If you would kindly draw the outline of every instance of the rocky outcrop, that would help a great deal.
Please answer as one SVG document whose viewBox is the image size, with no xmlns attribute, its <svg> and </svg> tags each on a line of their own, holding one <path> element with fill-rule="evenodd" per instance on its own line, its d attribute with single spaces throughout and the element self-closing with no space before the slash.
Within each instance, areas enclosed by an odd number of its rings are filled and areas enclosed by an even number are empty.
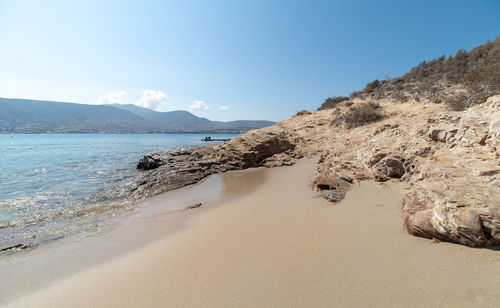
<svg viewBox="0 0 500 308">
<path fill-rule="evenodd" d="M 227 142 L 201 147 L 191 147 L 147 154 L 136 167 L 144 171 L 133 193 L 139 198 L 197 182 L 210 174 L 231 170 L 262 166 L 271 167 L 290 165 L 303 156 L 319 155 L 318 174 L 313 183 L 315 189 L 329 201 L 337 202 L 343 199 L 351 187 L 361 181 L 370 179 L 381 182 L 394 180 L 408 182 L 409 189 L 402 206 L 405 225 L 410 234 L 473 246 L 489 246 L 500 245 L 500 96 L 493 96 L 486 102 L 463 111 L 449 111 L 442 105 L 413 102 L 399 103 L 392 101 L 379 101 L 386 117 L 377 122 L 349 129 L 343 129 L 331 124 L 333 120 L 343 113 L 347 112 L 352 104 L 340 104 L 333 109 L 314 112 L 300 112 L 289 120 L 283 121 L 272 127 L 251 131 Z"/>
<path fill-rule="evenodd" d="M 332 136 L 329 148 L 323 152 L 318 167 L 319 175 L 315 183 L 316 189 L 322 191 L 326 199 L 333 201 L 340 201 L 346 192 L 338 193 L 334 180 L 343 175 L 348 175 L 356 181 L 371 179 L 377 181 L 400 180 L 410 183 L 410 189 L 404 200 L 402 209 L 407 230 L 412 235 L 454 242 L 472 246 L 495 246 L 500 244 L 500 96 L 494 96 L 483 104 L 475 106 L 462 112 L 448 111 L 438 105 L 409 104 L 406 110 L 399 109 L 393 116 L 383 122 L 352 130 L 338 131 Z"/>
<path fill-rule="evenodd" d="M 411 188 L 403 202 L 403 211 L 405 223 L 409 233 L 418 236 L 455 242 L 473 246 L 491 246 L 500 245 L 500 155 L 498 126 L 500 105 L 500 96 L 490 98 L 485 104 L 472 107 L 459 115 L 458 119 L 452 122 L 444 121 L 440 123 L 440 134 L 444 136 L 454 132 L 452 136 L 432 139 L 446 144 L 429 159 L 422 161 L 418 171 L 410 180 Z"/>
<path fill-rule="evenodd" d="M 262 129 L 258 131 L 250 131 L 227 142 L 205 146 L 177 148 L 171 150 L 146 154 L 137 164 L 137 168 L 144 171 L 133 190 L 135 198 L 142 198 L 195 183 L 212 174 L 219 172 L 262 166 L 274 167 L 293 164 L 295 158 L 301 156 L 294 153 L 294 145 L 289 139 L 289 134 L 282 128 L 276 126 Z"/>
<path fill-rule="evenodd" d="M 415 182 L 403 202 L 404 221 L 409 233 L 413 235 L 429 238 L 436 238 L 443 241 L 449 241 L 474 246 L 494 246 L 500 244 L 500 195 L 497 189 L 484 183 L 476 178 L 464 176 L 464 170 L 456 170 L 452 167 L 437 163 L 439 164 L 426 164 L 422 171 L 426 174 L 423 179 Z"/>
<path fill-rule="evenodd" d="M 140 159 L 137 165 L 137 169 L 146 170 L 150 170 L 155 169 L 163 165 L 170 164 L 174 165 L 181 161 L 187 156 L 184 155 L 190 155 L 196 151 L 196 147 L 184 147 L 180 148 L 175 148 L 171 150 L 160 152 L 154 152 L 146 154 L 142 159 Z"/>
</svg>

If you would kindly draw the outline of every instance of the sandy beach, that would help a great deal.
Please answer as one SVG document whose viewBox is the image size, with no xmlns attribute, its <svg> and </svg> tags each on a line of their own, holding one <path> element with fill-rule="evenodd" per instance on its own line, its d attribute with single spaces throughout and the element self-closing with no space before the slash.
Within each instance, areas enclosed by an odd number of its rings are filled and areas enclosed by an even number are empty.
<svg viewBox="0 0 500 308">
<path fill-rule="evenodd" d="M 0 308 L 7 307 L 252 307 L 423 307 L 500 307 L 500 1 L 435 1 L 429 6 L 417 1 L 19 1 L 0 1 L 0 205 Z"/>
<path fill-rule="evenodd" d="M 163 306 L 170 307 L 284 307 L 495 307 L 500 303 L 500 256 L 498 251 L 472 248 L 413 237 L 405 232 L 401 215 L 401 202 L 407 184 L 396 182 L 379 183 L 363 182 L 351 190 L 343 201 L 334 205 L 319 197 L 311 188 L 317 161 L 302 159 L 295 166 L 270 169 L 252 169 L 228 174 L 223 182 L 213 184 L 206 180 L 204 185 L 219 185 L 221 191 L 231 192 L 232 198 L 202 197 L 208 199 L 200 209 L 165 212 L 162 208 L 163 195 L 151 200 L 141 208 L 131 224 L 125 223 L 103 233 L 82 239 L 79 243 L 40 252 L 4 263 L 0 269 L 9 268 L 12 283 L 3 293 L 6 306 L 43 307 L 111 307 Z M 175 192 L 184 203 L 193 201 L 185 196 L 200 196 L 200 185 Z M 4 287 L 10 278 L 1 278 Z M 40 264 L 50 267 L 42 270 Z"/>
</svg>

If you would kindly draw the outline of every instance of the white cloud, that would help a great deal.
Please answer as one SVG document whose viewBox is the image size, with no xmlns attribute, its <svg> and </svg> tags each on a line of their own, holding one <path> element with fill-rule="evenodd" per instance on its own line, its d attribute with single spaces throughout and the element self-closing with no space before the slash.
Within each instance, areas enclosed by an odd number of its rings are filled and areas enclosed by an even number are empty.
<svg viewBox="0 0 500 308">
<path fill-rule="evenodd" d="M 206 111 L 210 108 L 204 101 L 198 100 L 193 100 L 193 103 L 189 106 L 189 110 L 192 112 L 196 112 L 199 111 L 201 112 Z"/>
<path fill-rule="evenodd" d="M 161 111 L 165 110 L 166 105 L 167 101 L 166 102 L 167 95 L 165 92 L 147 89 L 143 91 L 142 96 L 136 104 L 136 105 L 147 108 Z"/>
<path fill-rule="evenodd" d="M 225 110 L 229 109 L 229 107 L 224 105 L 223 105 L 218 108 L 221 110 Z"/>
<path fill-rule="evenodd" d="M 98 101 L 97 99 L 97 104 L 123 104 L 123 96 L 124 96 L 126 92 L 124 91 L 120 91 L 118 92 L 114 92 L 104 95 L 99 96 Z"/>
</svg>

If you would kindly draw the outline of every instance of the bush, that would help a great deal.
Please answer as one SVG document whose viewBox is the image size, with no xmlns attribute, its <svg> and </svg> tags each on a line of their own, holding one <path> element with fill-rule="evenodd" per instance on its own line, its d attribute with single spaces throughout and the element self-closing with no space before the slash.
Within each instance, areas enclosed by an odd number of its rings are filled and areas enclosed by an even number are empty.
<svg viewBox="0 0 500 308">
<path fill-rule="evenodd" d="M 351 99 L 359 97 L 363 94 L 362 91 L 354 91 L 350 93 L 350 97 Z"/>
<path fill-rule="evenodd" d="M 367 83 L 363 91 L 365 93 L 370 93 L 377 89 L 382 83 L 377 79 L 371 82 Z"/>
<path fill-rule="evenodd" d="M 465 93 L 462 93 L 449 97 L 445 100 L 445 104 L 449 107 L 448 108 L 454 111 L 462 111 L 466 109 L 467 109 L 466 103 L 468 98 L 468 97 Z"/>
<path fill-rule="evenodd" d="M 492 93 L 485 89 L 478 89 L 469 94 L 462 92 L 453 96 L 448 97 L 445 102 L 449 109 L 456 111 L 462 111 L 471 107 L 478 104 L 484 103 L 491 94 Z"/>
<path fill-rule="evenodd" d="M 347 112 L 338 116 L 333 120 L 331 124 L 335 126 L 342 125 L 347 128 L 353 128 L 365 125 L 374 122 L 378 121 L 384 118 L 384 114 L 381 107 L 378 103 L 372 102 L 367 102 L 365 103 L 360 103 L 350 107 Z"/>
<path fill-rule="evenodd" d="M 346 97 L 339 96 L 335 97 L 328 97 L 322 104 L 318 109 L 319 110 L 323 110 L 332 109 L 339 105 L 341 103 L 349 100 L 349 97 Z"/>
<path fill-rule="evenodd" d="M 293 116 L 296 117 L 307 115 L 310 115 L 311 113 L 310 111 L 304 110 L 300 110 L 302 111 L 299 111 Z"/>
</svg>

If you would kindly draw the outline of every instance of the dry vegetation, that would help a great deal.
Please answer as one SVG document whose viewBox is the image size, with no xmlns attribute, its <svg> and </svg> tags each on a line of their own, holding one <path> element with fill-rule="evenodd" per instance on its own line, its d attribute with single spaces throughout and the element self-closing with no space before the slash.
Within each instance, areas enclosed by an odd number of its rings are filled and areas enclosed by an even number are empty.
<svg viewBox="0 0 500 308">
<path fill-rule="evenodd" d="M 431 61 L 424 61 L 401 77 L 385 80 L 375 80 L 367 84 L 363 90 L 351 93 L 350 98 L 344 97 L 327 98 L 318 110 L 330 109 L 335 107 L 341 102 L 354 98 L 373 99 L 389 98 L 399 102 L 404 102 L 412 99 L 426 103 L 444 103 L 454 110 L 462 110 L 485 101 L 487 97 L 500 93 L 500 35 L 496 40 L 487 42 L 469 51 L 460 50 L 453 56 L 443 56 Z"/>
<path fill-rule="evenodd" d="M 374 122 L 378 121 L 384 118 L 384 114 L 382 108 L 378 103 L 372 102 L 363 102 L 365 103 L 360 103 L 350 106 L 346 112 L 339 115 L 332 121 L 331 125 L 336 126 L 342 125 L 346 128 L 353 128 L 365 125 Z"/>
<path fill-rule="evenodd" d="M 337 97 L 328 97 L 318 109 L 319 110 L 321 110 L 332 109 L 336 107 L 341 103 L 345 101 L 349 101 L 350 99 L 349 97 L 345 97 L 339 96 Z"/>
</svg>

